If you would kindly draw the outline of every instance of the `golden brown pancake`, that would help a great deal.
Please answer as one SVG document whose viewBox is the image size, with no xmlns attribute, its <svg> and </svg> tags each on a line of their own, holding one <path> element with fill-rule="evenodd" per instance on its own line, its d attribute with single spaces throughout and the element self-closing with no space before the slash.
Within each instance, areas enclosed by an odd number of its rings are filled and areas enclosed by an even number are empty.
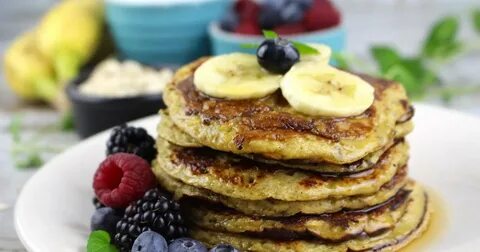
<svg viewBox="0 0 480 252">
<path fill-rule="evenodd" d="M 360 160 L 347 164 L 335 164 L 323 162 L 321 163 L 310 162 L 307 160 L 279 160 L 267 159 L 255 154 L 242 154 L 242 156 L 261 162 L 281 165 L 285 167 L 315 171 L 323 173 L 341 173 L 350 174 L 360 172 L 368 169 L 375 165 L 384 152 L 391 147 L 394 143 L 408 134 L 413 129 L 413 125 L 411 121 L 407 121 L 402 123 L 397 124 L 395 128 L 395 138 L 381 149 L 369 154 Z M 184 147 L 204 147 L 199 143 L 195 139 L 179 129 L 173 122 L 165 109 L 160 111 L 161 118 L 157 128 L 158 136 L 173 144 Z"/>
<path fill-rule="evenodd" d="M 400 191 L 396 195 L 385 202 L 368 208 L 357 210 L 345 210 L 334 213 L 310 215 L 298 215 L 287 217 L 266 217 L 250 216 L 242 214 L 236 211 L 217 204 L 212 204 L 203 200 L 190 199 L 181 202 L 185 209 L 185 215 L 189 223 L 201 228 L 222 232 L 245 234 L 257 237 L 291 240 L 300 239 L 318 239 L 323 241 L 336 242 L 344 241 L 366 235 L 371 236 L 375 236 L 393 229 L 397 222 L 403 215 L 408 204 L 407 200 L 410 192 L 414 184 L 411 183 Z"/>
<path fill-rule="evenodd" d="M 430 211 L 428 202 L 428 198 L 422 188 L 416 184 L 410 194 L 405 211 L 396 224 L 390 231 L 377 235 L 366 235 L 340 242 L 328 242 L 318 239 L 299 239 L 287 240 L 283 238 L 278 239 L 270 238 L 262 238 L 254 234 L 242 234 L 227 232 L 214 231 L 205 228 L 193 227 L 191 230 L 192 237 L 205 243 L 210 246 L 221 243 L 226 243 L 231 244 L 243 251 L 276 251 L 280 252 L 287 251 L 321 252 L 323 251 L 336 252 L 359 251 L 388 251 L 397 250 L 404 246 L 417 237 L 426 229 L 430 215 Z"/>
<path fill-rule="evenodd" d="M 260 155 L 268 159 L 289 160 L 307 160 L 317 162 L 327 162 L 339 164 L 351 163 L 359 160 L 368 154 L 379 150 L 394 138 L 396 124 L 406 120 L 405 115 L 411 110 L 405 91 L 402 86 L 396 83 L 366 76 L 361 76 L 375 88 L 375 100 L 371 107 L 359 116 L 341 118 L 319 117 L 309 117 L 297 112 L 288 104 L 279 91 L 262 99 L 242 100 L 226 100 L 209 97 L 197 90 L 193 83 L 193 74 L 196 68 L 204 62 L 205 58 L 196 61 L 180 69 L 175 75 L 173 82 L 167 86 L 164 92 L 164 100 L 168 107 L 169 114 L 176 126 L 203 145 L 214 149 L 241 154 L 253 154 Z"/>
<path fill-rule="evenodd" d="M 284 168 L 278 165 L 271 165 L 216 151 L 206 148 L 188 148 L 175 146 L 162 139 L 158 139 L 157 144 L 158 154 L 157 158 L 158 166 L 170 176 L 192 186 L 203 188 L 230 197 L 248 200 L 257 200 L 274 199 L 288 201 L 300 201 L 317 200 L 329 198 L 371 194 L 377 191 L 385 184 L 393 178 L 399 168 L 403 167 L 406 163 L 408 158 L 408 146 L 406 142 L 402 141 L 394 145 L 384 154 L 373 168 L 364 172 L 345 176 L 326 176 L 313 172 Z"/>
<path fill-rule="evenodd" d="M 173 144 L 184 147 L 204 147 L 192 137 L 181 130 L 174 124 L 169 115 L 167 110 L 159 110 L 160 117 L 160 121 L 157 127 L 157 132 L 160 137 L 168 141 Z"/>
<path fill-rule="evenodd" d="M 360 209 L 376 205 L 386 201 L 390 198 L 397 194 L 406 183 L 407 171 L 406 167 L 399 169 L 397 173 L 388 183 L 384 185 L 376 192 L 370 195 L 365 195 L 309 201 L 285 201 L 269 199 L 263 200 L 246 200 L 229 197 L 211 191 L 186 184 L 173 178 L 163 171 L 156 162 L 154 162 L 153 169 L 159 183 L 163 188 L 170 192 L 178 199 L 185 197 L 192 197 L 199 198 L 217 203 L 220 203 L 237 211 L 248 215 L 263 216 L 292 216 L 298 214 L 316 214 L 337 212 L 346 209 Z"/>
</svg>

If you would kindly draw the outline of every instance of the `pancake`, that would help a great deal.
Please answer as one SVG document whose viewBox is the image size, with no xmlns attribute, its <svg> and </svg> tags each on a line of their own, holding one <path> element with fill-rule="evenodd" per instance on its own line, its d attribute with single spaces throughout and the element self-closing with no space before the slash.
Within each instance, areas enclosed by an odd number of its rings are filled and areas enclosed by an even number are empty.
<svg viewBox="0 0 480 252">
<path fill-rule="evenodd" d="M 408 158 L 408 146 L 406 142 L 402 141 L 394 145 L 384 154 L 373 168 L 364 172 L 352 175 L 342 176 L 324 176 L 317 173 L 292 169 L 286 169 L 280 166 L 261 163 L 205 148 L 188 148 L 171 145 L 166 140 L 158 139 L 157 144 L 158 154 L 157 159 L 158 167 L 172 177 L 192 186 L 199 187 L 230 197 L 248 200 L 257 200 L 274 199 L 286 201 L 299 201 L 318 200 L 327 198 L 371 194 L 379 190 L 382 186 L 393 178 L 399 168 L 403 167 L 406 163 Z"/>
<path fill-rule="evenodd" d="M 379 204 L 386 201 L 390 198 L 397 194 L 406 183 L 407 179 L 407 167 L 400 168 L 396 175 L 386 184 L 373 194 L 340 198 L 333 198 L 311 201 L 283 201 L 270 199 L 264 200 L 243 200 L 225 196 L 211 191 L 186 184 L 173 178 L 163 171 L 156 162 L 154 162 L 153 169 L 159 183 L 164 189 L 170 192 L 178 199 L 189 197 L 200 198 L 209 201 L 222 204 L 237 211 L 248 215 L 263 216 L 292 216 L 298 214 L 316 214 L 337 212 L 346 209 L 361 209 Z"/>
<path fill-rule="evenodd" d="M 319 239 L 323 241 L 334 242 L 344 241 L 365 235 L 370 236 L 378 235 L 394 228 L 395 225 L 403 215 L 409 202 L 407 200 L 413 185 L 413 183 L 404 188 L 392 198 L 378 205 L 364 209 L 343 211 L 329 214 L 309 215 L 298 215 L 290 217 L 265 217 L 261 218 L 254 216 L 245 215 L 233 210 L 224 207 L 220 205 L 214 205 L 204 201 L 198 200 L 189 200 L 181 202 L 185 209 L 185 215 L 190 223 L 201 228 L 222 232 L 246 234 L 258 237 L 277 239 L 281 238 L 286 240 L 305 239 Z"/>
<path fill-rule="evenodd" d="M 181 130 L 174 124 L 169 115 L 167 110 L 159 110 L 160 117 L 160 121 L 157 127 L 157 131 L 160 137 L 170 142 L 179 146 L 186 147 L 204 147 L 192 137 Z"/>
<path fill-rule="evenodd" d="M 267 163 L 276 164 L 286 167 L 315 171 L 325 173 L 341 173 L 350 174 L 360 172 L 370 168 L 377 163 L 382 154 L 395 143 L 396 139 L 401 139 L 413 130 L 413 123 L 410 121 L 406 121 L 396 125 L 395 130 L 395 135 L 394 139 L 381 149 L 369 154 L 360 160 L 352 163 L 340 165 L 325 162 L 321 163 L 310 162 L 307 160 L 279 160 L 267 159 L 255 154 L 243 154 L 242 156 L 261 162 Z M 168 114 L 168 110 L 160 110 L 161 120 L 157 127 L 158 136 L 173 144 L 184 147 L 204 147 L 199 143 L 195 139 L 179 129 L 173 122 Z"/>
<path fill-rule="evenodd" d="M 205 243 L 209 246 L 221 243 L 226 243 L 231 244 L 243 251 L 275 251 L 279 252 L 288 251 L 303 251 L 307 252 L 312 251 L 318 252 L 325 251 L 345 252 L 350 251 L 386 251 L 397 250 L 404 246 L 417 237 L 426 229 L 430 215 L 429 209 L 428 198 L 420 186 L 416 185 L 411 192 L 409 197 L 409 201 L 404 213 L 393 228 L 389 231 L 379 235 L 370 236 L 366 235 L 340 242 L 335 243 L 327 242 L 317 239 L 295 239 L 293 240 L 260 238 L 256 235 L 238 234 L 226 232 L 222 232 L 196 227 L 192 227 L 190 233 L 192 237 Z"/>
<path fill-rule="evenodd" d="M 157 127 L 157 131 L 160 137 L 176 145 L 184 147 L 204 147 L 201 143 L 197 142 L 196 139 L 181 130 L 172 120 L 169 115 L 168 110 L 164 109 L 159 111 L 160 117 L 160 121 Z M 411 111 L 404 116 L 409 120 L 402 121 L 397 123 L 395 127 L 395 138 L 402 138 L 413 130 L 413 125 L 411 121 L 410 122 Z"/>
<path fill-rule="evenodd" d="M 307 160 L 315 162 L 328 162 L 338 164 L 352 163 L 359 160 L 368 154 L 379 150 L 395 137 L 395 125 L 406 120 L 405 116 L 411 109 L 404 89 L 400 84 L 390 81 L 364 76 L 360 76 L 375 88 L 375 100 L 371 107 L 359 116 L 339 118 L 323 117 L 308 117 L 297 112 L 288 104 L 279 91 L 262 99 L 239 100 L 227 100 L 208 97 L 197 90 L 193 83 L 193 74 L 196 68 L 207 59 L 203 58 L 183 67 L 175 74 L 174 79 L 164 90 L 164 100 L 167 106 L 171 118 L 176 125 L 202 145 L 215 149 L 238 154 L 256 154 L 268 159 L 289 160 Z"/>
</svg>

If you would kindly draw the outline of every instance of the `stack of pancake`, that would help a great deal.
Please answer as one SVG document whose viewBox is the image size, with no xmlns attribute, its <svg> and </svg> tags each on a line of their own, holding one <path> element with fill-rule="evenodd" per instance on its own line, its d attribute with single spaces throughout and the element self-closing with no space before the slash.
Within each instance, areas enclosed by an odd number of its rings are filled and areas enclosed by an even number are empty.
<svg viewBox="0 0 480 252">
<path fill-rule="evenodd" d="M 341 118 L 305 116 L 292 109 L 279 92 L 260 99 L 244 100 L 227 100 L 208 97 L 196 89 L 193 83 L 193 73 L 206 59 L 201 59 L 180 69 L 165 90 L 164 99 L 169 109 L 161 112 L 157 142 L 158 156 L 154 165 L 154 171 L 162 187 L 180 199 L 190 226 L 191 236 L 211 246 L 220 243 L 229 243 L 243 251 L 375 251 L 400 249 L 426 229 L 429 215 L 428 198 L 421 186 L 407 176 L 408 145 L 404 138 L 412 129 L 413 110 L 401 85 L 393 82 L 365 76 L 360 76 L 375 88 L 375 100 L 372 106 L 361 115 Z"/>
</svg>

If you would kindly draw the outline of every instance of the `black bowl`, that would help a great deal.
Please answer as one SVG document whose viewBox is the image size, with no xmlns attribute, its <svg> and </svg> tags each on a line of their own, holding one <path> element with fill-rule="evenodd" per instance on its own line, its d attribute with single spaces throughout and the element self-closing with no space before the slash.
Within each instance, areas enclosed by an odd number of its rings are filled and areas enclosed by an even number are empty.
<svg viewBox="0 0 480 252">
<path fill-rule="evenodd" d="M 161 94 L 155 95 L 146 95 L 121 98 L 114 98 L 91 96 L 80 93 L 78 88 L 89 76 L 92 70 L 83 72 L 66 87 L 66 92 L 71 102 L 74 122 L 76 130 L 80 137 L 84 138 L 111 127 L 136 119 L 157 113 L 160 109 L 165 107 Z"/>
</svg>

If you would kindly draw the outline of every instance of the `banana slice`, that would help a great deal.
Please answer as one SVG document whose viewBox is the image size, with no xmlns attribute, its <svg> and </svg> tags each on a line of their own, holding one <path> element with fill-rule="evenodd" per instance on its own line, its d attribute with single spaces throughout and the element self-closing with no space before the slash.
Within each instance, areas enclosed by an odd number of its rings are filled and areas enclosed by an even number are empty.
<svg viewBox="0 0 480 252">
<path fill-rule="evenodd" d="M 298 111 L 308 115 L 319 116 L 336 116 L 341 117 L 352 116 L 360 114 L 370 107 L 374 100 L 374 88 L 358 76 L 342 71 L 330 66 L 316 63 L 318 64 L 306 64 L 297 66 L 286 73 L 281 83 L 281 88 L 283 95 L 292 107 Z"/>
<path fill-rule="evenodd" d="M 318 50 L 319 54 L 310 55 L 306 55 L 301 57 L 300 62 L 295 65 L 294 66 L 294 67 L 299 66 L 301 66 L 305 64 L 318 64 L 318 63 L 327 65 L 328 64 L 332 54 L 332 51 L 330 47 L 326 45 L 322 44 L 316 44 L 312 43 L 308 45 Z"/>
<path fill-rule="evenodd" d="M 264 97 L 276 91 L 280 85 L 281 75 L 274 75 L 269 73 L 259 65 L 254 55 L 239 53 L 232 53 L 211 58 L 202 64 L 194 73 L 194 84 L 196 88 L 208 95 L 213 97 L 231 99 L 235 100 L 240 99 L 250 99 Z"/>
</svg>

